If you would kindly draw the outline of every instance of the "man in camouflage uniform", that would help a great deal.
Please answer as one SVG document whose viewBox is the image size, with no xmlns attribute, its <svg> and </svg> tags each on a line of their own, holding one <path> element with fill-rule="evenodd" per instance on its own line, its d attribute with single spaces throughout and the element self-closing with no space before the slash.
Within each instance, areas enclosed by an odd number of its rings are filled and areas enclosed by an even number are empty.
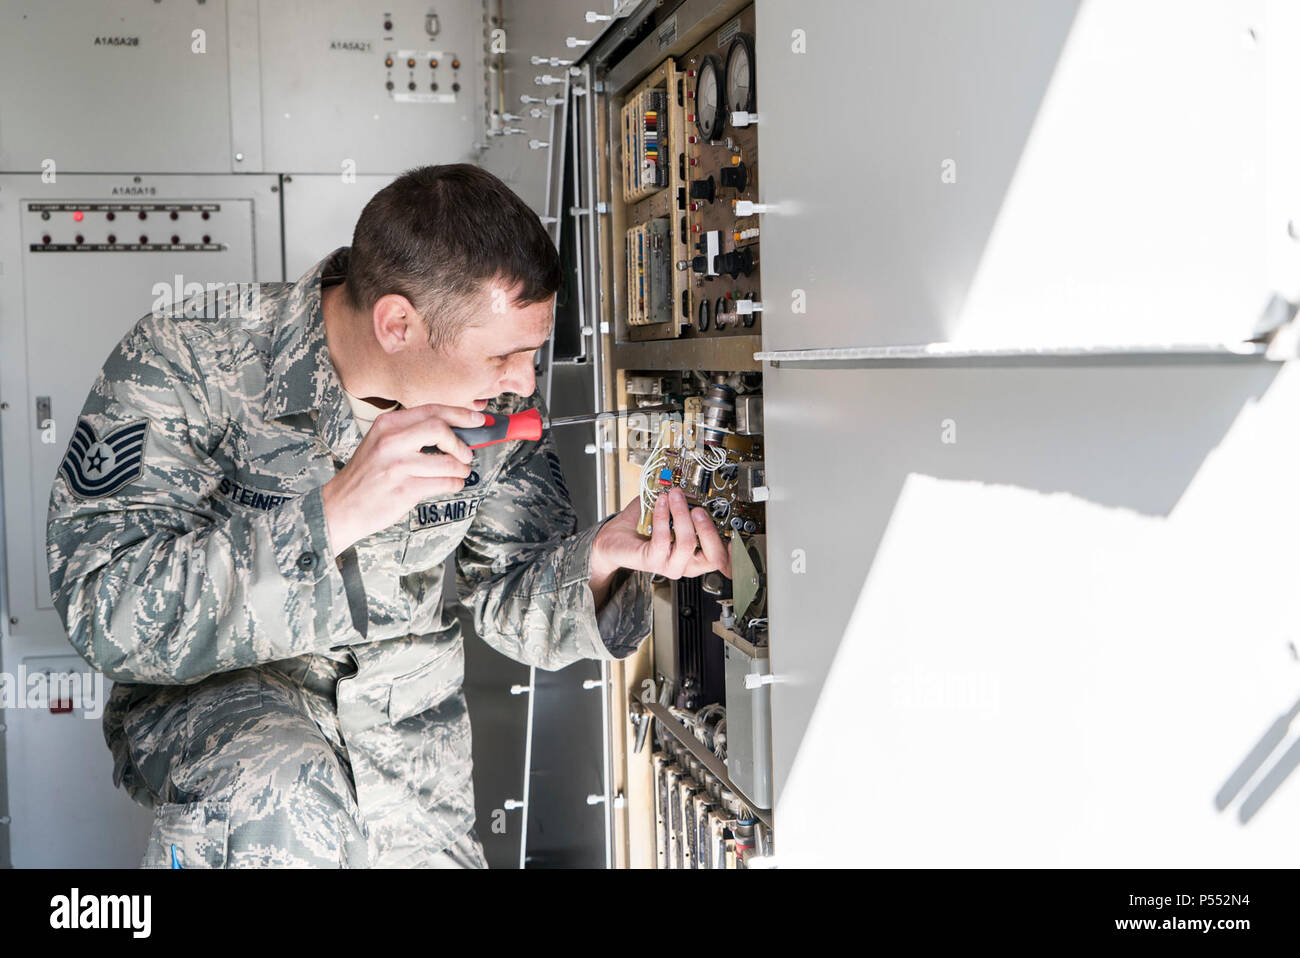
<svg viewBox="0 0 1300 958">
<path fill-rule="evenodd" d="M 359 220 L 352 247 L 338 248 L 296 282 L 260 284 L 144 316 L 116 346 L 91 389 L 50 494 L 47 541 L 52 598 L 74 648 L 115 683 L 103 720 L 118 785 L 156 811 L 145 866 L 487 866 L 474 827 L 469 719 L 462 687 L 464 655 L 458 621 L 442 612 L 443 560 L 454 555 L 458 585 L 483 640 L 520 663 L 555 670 L 582 658 L 625 658 L 649 632 L 649 572 L 677 576 L 729 567 L 715 529 L 679 502 L 661 508 L 653 546 L 634 535 L 639 505 L 579 532 L 551 439 L 498 443 L 469 452 L 447 429 L 480 421 L 474 410 L 508 413 L 542 405 L 531 371 L 534 352 L 545 340 L 560 273 L 557 255 L 536 217 L 504 184 L 474 166 L 412 170 L 374 197 Z M 386 488 L 362 519 L 364 487 L 387 479 L 399 421 L 411 431 L 429 409 L 445 455 L 415 455 L 451 494 L 398 498 Z M 432 381 L 425 367 L 480 383 L 468 395 Z M 460 275 L 422 280 L 410 262 L 447 264 Z M 490 363 L 473 351 L 489 335 L 512 340 Z M 463 306 L 459 327 L 432 321 Z M 512 320 L 535 333 L 520 349 Z M 380 508 L 402 509 L 397 522 L 374 519 Z M 435 351 L 439 331 L 454 342 Z M 505 236 L 514 246 L 493 260 Z"/>
</svg>

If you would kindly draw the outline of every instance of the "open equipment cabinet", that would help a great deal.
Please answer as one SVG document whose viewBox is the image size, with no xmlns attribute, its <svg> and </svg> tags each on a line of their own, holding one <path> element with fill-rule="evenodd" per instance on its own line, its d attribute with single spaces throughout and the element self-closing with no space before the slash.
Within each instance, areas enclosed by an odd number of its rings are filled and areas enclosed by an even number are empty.
<svg viewBox="0 0 1300 958">
<path fill-rule="evenodd" d="M 762 348 L 759 218 L 739 204 L 757 202 L 759 170 L 753 4 L 722 2 L 635 13 L 611 28 L 570 71 L 570 170 L 584 337 L 594 341 L 590 355 L 599 409 L 629 412 L 602 425 L 595 442 L 601 512 L 605 515 L 641 498 L 643 534 L 649 531 L 654 500 L 672 486 L 682 488 L 690 505 L 708 508 L 731 555 L 734 574 L 654 581 L 653 635 L 633 657 L 608 664 L 606 703 L 607 825 L 613 867 L 740 868 L 770 856 L 773 848 L 769 647 L 771 636 L 767 611 L 762 368 L 753 355 Z M 677 411 L 636 414 L 637 408 L 669 404 Z"/>
</svg>

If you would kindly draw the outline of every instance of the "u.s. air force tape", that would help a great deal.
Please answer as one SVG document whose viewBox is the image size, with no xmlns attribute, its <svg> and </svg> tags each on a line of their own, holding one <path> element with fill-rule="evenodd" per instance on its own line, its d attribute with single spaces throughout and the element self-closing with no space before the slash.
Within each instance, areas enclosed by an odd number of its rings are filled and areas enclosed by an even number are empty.
<svg viewBox="0 0 1300 958">
<path fill-rule="evenodd" d="M 149 423 L 146 418 L 123 424 L 100 438 L 85 417 L 79 419 L 59 470 L 73 494 L 82 499 L 102 498 L 113 494 L 141 475 L 143 454 Z"/>
</svg>

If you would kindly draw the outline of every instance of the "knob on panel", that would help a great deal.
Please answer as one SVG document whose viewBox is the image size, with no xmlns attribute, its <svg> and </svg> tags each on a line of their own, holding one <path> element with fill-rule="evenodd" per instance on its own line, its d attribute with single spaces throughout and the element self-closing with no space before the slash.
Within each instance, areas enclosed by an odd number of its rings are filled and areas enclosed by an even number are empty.
<svg viewBox="0 0 1300 958">
<path fill-rule="evenodd" d="M 690 189 L 690 197 L 693 199 L 703 199 L 713 204 L 715 198 L 716 190 L 714 178 L 711 174 L 707 180 L 696 180 L 691 182 Z"/>
<path fill-rule="evenodd" d="M 721 185 L 742 192 L 746 189 L 747 181 L 747 169 L 743 161 L 731 167 L 722 168 L 720 175 Z"/>
<path fill-rule="evenodd" d="M 717 272 L 729 275 L 734 279 L 741 275 L 749 275 L 753 269 L 753 259 L 752 252 L 747 248 L 721 254 L 717 258 Z"/>
</svg>

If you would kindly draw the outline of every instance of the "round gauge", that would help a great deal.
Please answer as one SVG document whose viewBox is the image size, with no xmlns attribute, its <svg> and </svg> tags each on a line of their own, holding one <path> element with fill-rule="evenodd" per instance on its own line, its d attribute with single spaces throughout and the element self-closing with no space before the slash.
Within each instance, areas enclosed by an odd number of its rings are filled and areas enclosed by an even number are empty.
<svg viewBox="0 0 1300 958">
<path fill-rule="evenodd" d="M 717 56 L 709 55 L 704 58 L 697 75 L 696 94 L 696 123 L 702 137 L 707 141 L 712 141 L 720 135 L 725 124 L 725 106 L 723 98 L 722 64 Z"/>
<path fill-rule="evenodd" d="M 749 34 L 739 33 L 733 40 L 728 51 L 726 67 L 726 92 L 728 108 L 735 111 L 753 113 L 755 105 L 755 76 L 753 40 Z"/>
</svg>

